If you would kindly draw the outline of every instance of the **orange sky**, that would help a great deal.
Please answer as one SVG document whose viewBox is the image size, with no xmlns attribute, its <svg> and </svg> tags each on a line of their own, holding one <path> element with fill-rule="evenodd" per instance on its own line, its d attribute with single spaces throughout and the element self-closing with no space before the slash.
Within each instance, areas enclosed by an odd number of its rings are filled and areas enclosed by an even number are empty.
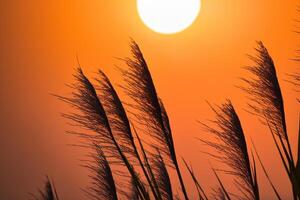
<svg viewBox="0 0 300 200">
<path fill-rule="evenodd" d="M 88 185 L 87 171 L 79 166 L 79 159 L 83 159 L 86 151 L 66 145 L 77 141 L 75 137 L 64 134 L 69 128 L 59 114 L 68 108 L 49 94 L 68 94 L 69 90 L 64 84 L 72 81 L 73 68 L 76 64 L 76 54 L 85 72 L 91 76 L 100 66 L 111 78 L 113 83 L 123 83 L 114 65 L 120 64 L 114 57 L 125 57 L 129 55 L 128 43 L 130 36 L 138 42 L 147 60 L 159 94 L 162 98 L 169 113 L 178 157 L 183 156 L 192 163 L 197 175 L 204 185 L 212 186 L 215 182 L 208 166 L 208 157 L 199 152 L 206 149 L 194 138 L 203 135 L 197 120 L 203 120 L 214 117 L 204 100 L 219 104 L 227 98 L 231 98 L 242 120 L 247 137 L 253 139 L 270 174 L 284 197 L 289 198 L 290 189 L 287 185 L 287 178 L 283 171 L 269 133 L 255 118 L 244 111 L 247 100 L 242 92 L 234 86 L 240 83 L 238 77 L 248 75 L 240 68 L 250 63 L 246 54 L 252 54 L 257 40 L 262 40 L 275 60 L 285 99 L 286 111 L 291 140 L 296 141 L 297 119 L 299 112 L 292 86 L 282 80 L 287 78 L 286 74 L 297 71 L 297 63 L 291 61 L 300 42 L 297 35 L 292 31 L 296 29 L 295 19 L 300 16 L 296 13 L 297 0 L 291 0 L 202 0 L 202 7 L 200 15 L 193 25 L 183 32 L 172 35 L 161 35 L 150 30 L 142 23 L 137 14 L 136 0 L 92 0 L 88 1 L 72 0 L 57 1 L 16 0 L 12 1 L 0 1 L 0 52 L 1 75 L 0 84 L 1 136 L 0 143 L 1 167 L 0 174 L 1 180 L 0 195 L 1 199 L 28 199 L 28 192 L 35 192 L 44 179 L 44 175 L 49 174 L 55 181 L 58 191 L 64 199 L 81 199 L 83 196 L 79 188 Z M 262 197 L 269 198 L 273 195 L 262 173 L 261 179 Z"/>
</svg>

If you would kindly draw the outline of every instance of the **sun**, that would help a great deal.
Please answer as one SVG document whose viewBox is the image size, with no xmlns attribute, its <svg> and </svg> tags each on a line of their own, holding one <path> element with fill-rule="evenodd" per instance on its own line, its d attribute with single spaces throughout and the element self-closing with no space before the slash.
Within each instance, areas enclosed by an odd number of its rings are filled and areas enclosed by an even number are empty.
<svg viewBox="0 0 300 200">
<path fill-rule="evenodd" d="M 142 20 L 147 27 L 156 32 L 164 34 L 172 34 L 180 32 L 184 30 L 190 26 L 195 20 L 199 14 L 201 6 L 201 0 L 137 0 L 137 7 L 139 15 Z"/>
</svg>

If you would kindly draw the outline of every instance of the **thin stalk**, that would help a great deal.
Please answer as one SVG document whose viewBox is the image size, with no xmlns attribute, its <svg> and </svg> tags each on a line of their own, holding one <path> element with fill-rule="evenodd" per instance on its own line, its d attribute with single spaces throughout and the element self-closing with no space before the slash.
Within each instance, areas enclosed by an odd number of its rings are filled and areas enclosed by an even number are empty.
<svg viewBox="0 0 300 200">
<path fill-rule="evenodd" d="M 287 164 L 282 153 L 282 151 L 281 151 L 277 141 L 275 137 L 275 134 L 272 129 L 268 121 L 267 120 L 267 124 L 269 128 L 274 142 L 276 146 L 277 150 L 278 151 L 283 164 L 287 174 L 288 174 L 289 177 L 291 177 L 290 172 L 288 168 Z"/>
<path fill-rule="evenodd" d="M 137 183 L 138 188 L 140 189 L 144 199 L 146 200 L 150 200 L 149 196 L 148 195 L 140 181 L 139 181 L 135 172 L 128 161 L 126 157 L 123 153 L 115 139 L 113 135 L 111 134 L 112 135 L 112 139 L 115 144 L 118 151 L 122 159 L 126 166 L 132 177 L 134 177 L 134 181 L 136 185 Z"/>
<path fill-rule="evenodd" d="M 285 145 L 283 140 L 281 136 L 279 134 L 278 138 L 279 136 L 279 140 L 283 149 L 287 159 L 290 166 L 290 167 L 295 165 L 294 164 L 294 163 L 292 154 L 290 152 L 289 147 L 290 149 L 289 145 L 290 146 L 288 141 L 288 137 L 286 141 L 286 142 L 288 145 L 288 150 L 286 147 L 286 145 Z M 277 127 L 278 126 L 275 126 L 276 128 L 277 133 L 279 131 Z"/>
<path fill-rule="evenodd" d="M 277 200 L 281 200 L 281 198 L 278 192 L 270 178 L 267 172 L 267 171 L 264 166 L 259 155 L 255 146 L 252 140 L 251 141 L 253 145 L 254 149 L 254 150 L 256 154 L 262 168 L 266 177 L 267 177 L 268 181 L 270 184 L 273 190 L 276 195 L 276 197 L 279 199 Z"/>
<path fill-rule="evenodd" d="M 171 134 L 170 136 L 171 146 L 172 148 L 169 150 L 172 152 L 170 152 L 173 163 L 175 167 L 180 184 L 182 192 L 184 196 L 185 200 L 189 200 L 189 198 L 187 194 L 183 179 L 181 173 L 178 163 L 176 153 L 174 148 L 174 144 L 173 139 Z M 162 126 L 163 133 L 164 132 L 167 136 L 168 131 L 165 126 Z M 161 117 L 161 121 L 163 122 L 162 115 Z M 170 148 L 170 145 L 168 145 L 169 146 Z"/>
<path fill-rule="evenodd" d="M 155 197 L 155 199 L 161 199 L 161 195 L 156 181 L 153 174 L 152 170 L 149 164 L 148 159 L 146 155 L 145 150 L 141 141 L 134 126 L 132 125 L 134 131 L 138 140 L 140 146 L 146 163 L 146 165 L 150 173 L 152 181 L 153 181 L 154 187 L 153 186 L 149 176 L 146 170 L 139 154 L 135 145 L 134 144 L 134 149 L 136 152 L 138 159 L 139 162 L 145 175 L 148 182 L 152 190 L 153 194 Z"/>
<path fill-rule="evenodd" d="M 208 198 L 205 193 L 205 192 L 199 183 L 192 170 L 188 165 L 184 159 L 182 158 L 183 161 L 191 176 L 193 180 L 196 187 L 198 193 L 199 199 L 203 200 L 205 197 L 205 200 L 208 200 Z M 203 193 L 204 197 L 204 198 L 202 197 L 201 192 Z"/>
<path fill-rule="evenodd" d="M 230 196 L 229 195 L 222 182 L 216 172 L 215 169 L 212 168 L 213 171 L 222 189 L 227 199 L 227 200 L 231 200 Z"/>
<path fill-rule="evenodd" d="M 174 156 L 175 158 L 174 163 L 176 170 L 180 183 L 182 191 L 186 200 L 189 200 L 185 187 L 183 179 L 180 171 L 176 157 L 176 153 Z"/>
</svg>

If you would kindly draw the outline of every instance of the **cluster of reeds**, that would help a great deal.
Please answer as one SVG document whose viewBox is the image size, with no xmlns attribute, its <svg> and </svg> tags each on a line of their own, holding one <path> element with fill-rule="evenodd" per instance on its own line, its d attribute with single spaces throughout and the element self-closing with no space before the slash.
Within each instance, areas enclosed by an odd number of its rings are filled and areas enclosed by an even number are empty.
<svg viewBox="0 0 300 200">
<path fill-rule="evenodd" d="M 83 190 L 90 199 L 101 200 L 115 200 L 119 199 L 148 200 L 153 199 L 162 200 L 183 199 L 187 200 L 191 198 L 187 192 L 176 155 L 169 118 L 163 103 L 156 90 L 145 59 L 138 45 L 133 40 L 131 46 L 132 58 L 127 58 L 123 60 L 128 67 L 120 69 L 127 84 L 123 88 L 132 101 L 126 104 L 122 102 L 114 87 L 106 75 L 100 69 L 93 83 L 85 75 L 79 65 L 74 76 L 76 81 L 70 86 L 73 90 L 72 97 L 56 96 L 61 100 L 66 102 L 75 108 L 75 112 L 62 115 L 78 126 L 82 128 L 83 132 L 72 132 L 86 140 L 91 152 L 90 161 L 83 165 L 90 170 L 91 184 Z M 199 139 L 204 143 L 214 148 L 217 154 L 211 155 L 227 165 L 229 169 L 213 169 L 219 185 L 210 192 L 204 190 L 191 167 L 183 160 L 189 174 L 195 185 L 199 200 L 216 199 L 239 199 L 256 200 L 260 199 L 260 193 L 257 175 L 257 166 L 256 161 L 258 160 L 277 198 L 281 199 L 280 195 L 271 180 L 253 144 L 253 153 L 249 149 L 251 145 L 247 141 L 238 115 L 231 101 L 227 100 L 223 105 L 211 107 L 216 116 L 212 125 L 202 122 L 201 123 L 205 130 L 215 136 L 217 140 L 209 141 L 204 138 Z M 292 149 L 287 130 L 283 99 L 273 60 L 262 42 L 258 42 L 257 55 L 250 57 L 254 64 L 246 68 L 252 75 L 250 79 L 242 79 L 248 85 L 241 88 L 248 93 L 251 101 L 249 105 L 253 112 L 260 117 L 269 128 L 279 156 L 290 181 L 294 199 L 300 199 L 300 145 L 298 145 L 298 154 L 296 158 L 292 153 Z M 238 194 L 234 194 L 221 180 L 219 173 L 229 174 L 234 177 L 234 186 L 239 190 Z M 59 199 L 51 183 L 47 180 L 45 192 L 41 192 L 41 199 Z M 170 169 L 176 173 L 181 187 L 181 194 L 175 194 L 172 187 L 173 182 L 169 175 Z M 146 142 L 141 138 L 151 138 Z M 298 81 L 299 76 L 295 76 Z M 129 112 L 132 117 L 128 117 Z"/>
</svg>

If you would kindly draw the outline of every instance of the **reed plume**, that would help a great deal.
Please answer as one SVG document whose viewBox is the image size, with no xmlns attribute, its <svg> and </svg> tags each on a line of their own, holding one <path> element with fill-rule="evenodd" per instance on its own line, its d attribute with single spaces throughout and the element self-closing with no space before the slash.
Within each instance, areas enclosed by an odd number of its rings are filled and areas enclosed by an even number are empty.
<svg viewBox="0 0 300 200">
<path fill-rule="evenodd" d="M 156 199 L 161 199 L 160 195 L 158 191 L 159 190 L 157 184 L 153 178 L 151 182 L 150 174 L 147 172 L 134 141 L 134 138 L 131 129 L 130 122 L 127 116 L 126 112 L 120 99 L 116 91 L 111 83 L 109 79 L 105 74 L 105 73 L 98 69 L 98 78 L 96 79 L 98 83 L 98 89 L 112 128 L 115 134 L 115 137 L 123 153 L 128 154 L 132 157 L 137 159 L 141 167 L 153 194 Z M 142 149 L 142 153 L 145 154 L 144 149 Z"/>
<path fill-rule="evenodd" d="M 162 157 L 158 150 L 157 153 L 152 160 L 152 167 L 156 182 L 157 180 L 159 190 L 162 197 L 162 200 L 173 200 L 173 195 L 171 181 L 166 166 Z"/>
<path fill-rule="evenodd" d="M 158 95 L 145 59 L 138 45 L 133 40 L 131 44 L 132 59 L 124 59 L 129 69 L 120 69 L 128 86 L 123 87 L 134 103 L 130 104 L 134 114 L 140 124 L 148 128 L 148 133 L 155 142 L 149 144 L 156 152 L 146 151 L 140 138 L 134 126 L 130 121 L 122 102 L 107 76 L 99 69 L 96 81 L 98 86 L 94 86 L 84 74 L 81 68 L 77 68 L 75 76 L 76 82 L 70 86 L 73 90 L 72 97 L 56 96 L 61 100 L 68 103 L 80 112 L 64 114 L 62 115 L 68 119 L 72 120 L 76 125 L 94 133 L 78 133 L 81 137 L 88 138 L 89 146 L 94 152 L 92 156 L 93 161 L 85 166 L 90 170 L 91 186 L 84 190 L 91 199 L 118 199 L 124 194 L 128 199 L 139 200 L 148 200 L 152 197 L 157 200 L 168 200 L 179 199 L 179 196 L 174 194 L 167 166 L 175 167 L 184 198 L 188 200 L 188 197 L 178 163 L 175 150 L 169 118 L 163 103 Z M 219 170 L 234 176 L 234 182 L 240 191 L 243 197 L 228 193 L 214 169 L 213 170 L 220 184 L 218 189 L 214 190 L 215 199 L 229 199 L 233 196 L 239 199 L 260 200 L 257 178 L 255 161 L 253 155 L 249 156 L 245 137 L 240 120 L 230 100 L 216 108 L 211 107 L 217 117 L 213 122 L 216 128 L 202 123 L 206 130 L 214 135 L 220 143 L 201 140 L 206 144 L 214 148 L 220 154 L 213 156 L 229 166 L 230 170 Z M 254 61 L 255 65 L 247 68 L 254 76 L 253 80 L 243 79 L 249 87 L 243 88 L 251 97 L 252 102 L 250 106 L 256 114 L 266 120 L 266 124 L 269 126 L 276 145 L 292 184 L 295 198 L 299 193 L 299 173 L 300 169 L 299 158 L 295 166 L 286 128 L 283 100 L 273 61 L 266 48 L 260 42 L 257 49 L 258 55 L 250 58 Z M 114 177 L 117 173 L 111 168 L 115 164 L 124 167 L 128 170 L 121 175 L 129 179 L 123 192 L 119 187 L 121 185 L 114 181 Z M 207 200 L 208 198 L 191 168 L 183 161 L 195 185 L 200 200 Z M 279 196 L 264 167 L 262 167 L 277 196 Z M 136 160 L 141 168 L 143 177 L 138 173 Z M 148 183 L 143 183 L 145 177 Z M 280 138 L 278 142 L 275 137 Z"/>
<path fill-rule="evenodd" d="M 252 74 L 253 74 L 253 78 L 251 79 L 242 78 L 243 81 L 247 83 L 248 87 L 241 88 L 250 95 L 249 98 L 253 101 L 249 105 L 255 113 L 263 119 L 268 119 L 269 122 L 274 133 L 286 140 L 288 139 L 286 127 L 285 116 L 284 103 L 275 67 L 274 62 L 268 51 L 262 42 L 260 41 L 256 49 L 257 55 L 248 57 L 253 61 L 254 64 L 245 68 Z"/>
<path fill-rule="evenodd" d="M 135 115 L 138 119 L 140 123 L 150 128 L 150 136 L 155 139 L 160 146 L 160 150 L 173 160 L 174 154 L 174 147 L 172 139 L 166 129 L 165 126 L 162 114 L 162 110 L 158 96 L 149 70 L 147 64 L 139 47 L 133 40 L 131 46 L 131 51 L 133 56 L 132 60 L 131 58 L 125 59 L 127 65 L 129 69 L 121 69 L 125 80 L 128 84 L 128 87 L 123 87 L 128 95 L 133 99 L 136 104 L 131 106 L 137 111 Z"/>
<path fill-rule="evenodd" d="M 93 162 L 85 166 L 90 170 L 91 173 L 89 177 L 92 179 L 91 186 L 84 190 L 87 195 L 90 199 L 99 200 L 118 200 L 117 190 L 116 187 L 111 168 L 100 146 L 96 145 L 94 145 L 95 152 L 93 156 L 92 155 Z"/>
<path fill-rule="evenodd" d="M 126 113 L 121 101 L 116 91 L 107 76 L 100 70 L 98 70 L 98 75 L 96 79 L 98 83 L 98 87 L 95 88 L 99 91 L 100 100 L 104 107 L 110 123 L 110 126 L 114 132 L 114 135 L 123 152 L 128 154 L 133 157 L 137 157 L 137 151 L 134 143 L 134 139 L 131 131 L 130 124 L 129 120 Z"/>
<path fill-rule="evenodd" d="M 138 45 L 132 40 L 131 46 L 131 50 L 133 58 L 124 59 L 127 65 L 128 65 L 128 69 L 120 69 L 128 86 L 124 88 L 128 95 L 133 99 L 135 103 L 132 107 L 137 111 L 135 115 L 141 124 L 149 128 L 149 133 L 152 138 L 157 142 L 157 146 L 159 149 L 159 151 L 168 156 L 171 162 L 174 166 L 178 175 L 180 182 L 181 186 L 185 199 L 188 199 L 184 184 L 178 164 L 176 157 L 173 140 L 167 114 L 158 96 L 150 73 L 147 64 L 141 51 Z"/>
<path fill-rule="evenodd" d="M 86 137 L 92 140 L 96 140 L 98 144 L 101 144 L 102 150 L 105 152 L 110 154 L 109 157 L 116 157 L 119 159 L 120 156 L 118 155 L 110 130 L 109 122 L 102 104 L 99 99 L 96 92 L 95 88 L 89 80 L 84 74 L 81 68 L 78 67 L 74 76 L 76 82 L 68 86 L 73 90 L 72 97 L 68 97 L 56 96 L 61 100 L 69 104 L 79 112 L 75 113 L 66 113 L 62 116 L 76 123 L 73 125 L 79 126 L 86 130 L 90 130 L 97 135 L 89 135 L 86 133 L 79 133 L 77 134 L 83 137 Z"/>
<path fill-rule="evenodd" d="M 109 159 L 110 164 L 116 163 L 126 167 L 130 175 L 135 182 L 139 189 L 139 194 L 143 196 L 143 199 L 147 200 L 150 198 L 148 193 L 145 187 L 139 177 L 137 173 L 123 152 L 121 147 L 117 141 L 112 131 L 109 120 L 107 116 L 104 108 L 97 94 L 96 90 L 93 85 L 89 80 L 84 74 L 80 68 L 77 68 L 77 72 L 74 76 L 77 82 L 69 87 L 73 88 L 75 90 L 72 94 L 72 97 L 64 97 L 58 96 L 59 99 L 68 103 L 72 106 L 76 108 L 80 113 L 63 114 L 63 116 L 73 121 L 78 125 L 86 129 L 93 131 L 97 135 L 95 136 L 88 135 L 84 133 L 79 133 L 79 135 L 89 139 L 92 141 L 92 145 L 96 144 L 100 146 L 103 151 Z"/>
<path fill-rule="evenodd" d="M 289 138 L 287 132 L 283 97 L 282 96 L 280 85 L 278 80 L 274 62 L 267 49 L 262 42 L 258 42 L 258 47 L 256 48 L 257 56 L 250 56 L 250 58 L 255 64 L 246 68 L 254 77 L 251 79 L 243 79 L 249 86 L 241 88 L 248 93 L 251 101 L 250 106 L 256 114 L 262 118 L 268 126 L 272 135 L 273 140 L 275 144 L 283 165 L 292 185 L 294 199 L 300 199 L 300 180 L 294 159 Z"/>
<path fill-rule="evenodd" d="M 44 187 L 44 190 L 39 190 L 39 195 L 32 195 L 33 199 L 36 200 L 59 200 L 58 195 L 56 191 L 55 187 L 51 182 L 47 176 L 46 179 Z"/>
<path fill-rule="evenodd" d="M 226 164 L 231 168 L 227 173 L 235 176 L 235 183 L 238 187 L 238 188 L 244 196 L 245 199 L 252 200 L 259 200 L 259 194 L 257 182 L 255 162 L 253 162 L 253 167 L 251 165 L 248 153 L 247 146 L 244 134 L 241 123 L 237 114 L 231 102 L 228 99 L 227 102 L 223 104 L 216 109 L 212 107 L 212 109 L 216 115 L 216 119 L 213 121 L 217 128 L 211 127 L 203 123 L 202 124 L 206 130 L 212 133 L 221 143 L 207 141 L 201 140 L 206 144 L 214 148 L 218 153 L 220 161 Z"/>
</svg>

